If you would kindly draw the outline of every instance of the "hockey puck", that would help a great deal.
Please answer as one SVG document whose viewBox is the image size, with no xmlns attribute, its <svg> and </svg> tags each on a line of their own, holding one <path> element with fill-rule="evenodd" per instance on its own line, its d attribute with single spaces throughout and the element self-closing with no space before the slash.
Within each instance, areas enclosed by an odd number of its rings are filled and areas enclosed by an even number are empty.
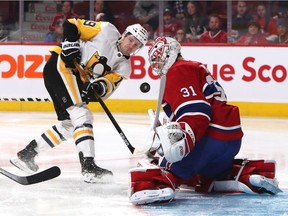
<svg viewBox="0 0 288 216">
<path fill-rule="evenodd" d="M 140 87 L 141 92 L 146 93 L 150 91 L 150 85 L 146 82 L 145 82 L 141 84 Z"/>
</svg>

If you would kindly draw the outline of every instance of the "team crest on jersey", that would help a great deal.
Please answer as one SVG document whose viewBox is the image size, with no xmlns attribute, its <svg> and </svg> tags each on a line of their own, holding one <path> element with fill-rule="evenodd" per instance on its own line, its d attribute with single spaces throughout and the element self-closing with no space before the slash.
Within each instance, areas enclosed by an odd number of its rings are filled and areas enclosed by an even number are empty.
<svg viewBox="0 0 288 216">
<path fill-rule="evenodd" d="M 99 52 L 97 50 L 91 57 L 88 61 L 86 65 L 84 68 L 85 73 L 89 75 L 91 79 L 95 79 L 96 78 L 104 75 L 104 73 L 111 71 L 111 66 L 110 68 L 107 64 L 107 59 L 105 56 L 101 56 L 97 53 Z"/>
</svg>

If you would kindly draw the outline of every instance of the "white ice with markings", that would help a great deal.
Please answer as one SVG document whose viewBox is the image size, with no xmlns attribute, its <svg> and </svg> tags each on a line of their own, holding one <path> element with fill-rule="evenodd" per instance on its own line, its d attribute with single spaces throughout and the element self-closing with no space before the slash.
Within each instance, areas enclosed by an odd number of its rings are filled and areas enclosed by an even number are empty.
<svg viewBox="0 0 288 216">
<path fill-rule="evenodd" d="M 175 202 L 167 204 L 157 204 L 145 206 L 133 206 L 128 199 L 129 179 L 128 170 L 136 165 L 141 157 L 132 155 L 105 113 L 95 113 L 94 118 L 94 130 L 96 146 L 96 161 L 98 165 L 113 171 L 115 183 L 109 184 L 89 184 L 84 182 L 80 173 L 80 165 L 78 161 L 78 155 L 73 140 L 69 140 L 39 156 L 36 160 L 42 170 L 55 165 L 59 167 L 62 172 L 60 176 L 52 180 L 33 185 L 25 186 L 18 184 L 0 174 L 0 216 L 7 216 L 48 216 L 97 215 L 101 216 L 110 215 L 124 216 L 135 215 L 167 216 L 174 215 L 283 215 L 288 215 L 288 167 L 288 119 L 264 118 L 252 118 L 242 117 L 242 126 L 245 133 L 241 150 L 237 157 L 252 159 L 269 159 L 277 161 L 277 167 L 276 176 L 280 183 L 280 187 L 284 192 L 275 196 L 265 195 L 260 196 L 248 195 L 222 195 L 196 194 L 188 190 L 182 190 L 178 192 Z M 0 167 L 18 175 L 26 175 L 9 163 L 9 159 L 32 140 L 40 135 L 50 126 L 58 122 L 54 113 L 0 112 Z M 144 141 L 149 128 L 149 119 L 147 114 L 117 114 L 113 115 L 133 146 L 140 146 Z"/>
</svg>

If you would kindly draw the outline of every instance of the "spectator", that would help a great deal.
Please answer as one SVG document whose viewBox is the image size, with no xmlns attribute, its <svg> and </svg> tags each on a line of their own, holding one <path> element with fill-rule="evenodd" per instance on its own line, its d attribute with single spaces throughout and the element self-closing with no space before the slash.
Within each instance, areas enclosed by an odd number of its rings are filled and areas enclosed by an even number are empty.
<svg viewBox="0 0 288 216">
<path fill-rule="evenodd" d="M 62 40 L 63 33 L 63 29 L 62 24 L 63 24 L 63 20 L 59 19 L 61 20 L 58 20 L 55 26 L 55 31 L 53 32 L 49 32 L 46 37 L 46 42 L 54 42 L 60 44 Z"/>
<path fill-rule="evenodd" d="M 185 31 L 187 35 L 191 40 L 192 41 L 198 41 L 200 37 L 206 30 L 205 24 L 206 20 L 202 13 L 202 8 L 199 2 L 193 1 L 189 1 L 187 4 L 187 14 L 185 18 Z"/>
<path fill-rule="evenodd" d="M 273 1 L 273 3 L 277 5 L 276 8 L 277 9 L 273 12 L 276 12 L 275 17 L 278 18 L 276 17 L 281 18 L 286 18 L 287 20 L 288 14 L 288 1 Z"/>
<path fill-rule="evenodd" d="M 3 20 L 3 16 L 1 15 L 0 15 L 0 42 L 7 42 L 8 40 L 9 31 L 6 29 L 5 24 Z"/>
<path fill-rule="evenodd" d="M 237 43 L 244 44 L 266 44 L 269 42 L 265 39 L 267 38 L 262 34 L 260 30 L 260 26 L 258 22 L 254 21 L 253 21 L 248 24 L 248 33 L 247 33 L 239 38 L 237 41 Z"/>
<path fill-rule="evenodd" d="M 158 26 L 159 18 L 158 20 L 159 13 L 158 4 L 157 2 L 147 1 L 143 1 L 137 0 L 134 7 L 133 12 L 134 17 L 137 18 L 139 23 L 143 25 L 144 24 L 146 23 L 150 25 L 155 30 Z"/>
<path fill-rule="evenodd" d="M 146 23 L 146 24 L 141 25 L 144 26 L 142 27 L 146 29 L 148 36 L 147 44 L 148 43 L 150 43 L 154 41 L 154 38 L 155 32 L 152 27 L 151 25 L 150 27 L 150 25 Z"/>
<path fill-rule="evenodd" d="M 275 43 L 280 44 L 288 44 L 288 28 L 286 20 L 282 18 L 279 18 L 277 21 L 277 40 L 276 38 Z"/>
<path fill-rule="evenodd" d="M 62 22 L 67 19 L 72 18 L 77 18 L 78 16 L 77 14 L 73 12 L 73 1 L 63 1 L 62 4 L 62 9 L 61 13 L 57 13 L 54 17 L 52 23 L 49 27 L 50 32 L 54 32 L 55 31 L 55 27 L 58 20 L 62 20 Z"/>
<path fill-rule="evenodd" d="M 173 12 L 168 8 L 167 7 L 164 11 L 163 16 L 163 35 L 169 37 L 175 37 L 176 35 L 177 30 L 179 29 L 179 25 L 178 24 L 173 16 Z M 160 31 L 159 27 L 158 27 L 155 32 L 155 36 L 157 37 L 160 36 L 159 31 Z"/>
<path fill-rule="evenodd" d="M 96 21 L 107 21 L 111 23 L 115 22 L 114 21 L 114 18 L 112 13 L 111 13 L 110 9 L 106 3 L 102 0 L 96 0 L 94 4 L 94 10 L 93 17 L 92 19 Z M 89 13 L 86 17 L 86 19 L 90 19 Z"/>
<path fill-rule="evenodd" d="M 221 24 L 221 20 L 219 16 L 215 14 L 211 14 L 209 18 L 209 30 L 202 34 L 199 40 L 200 43 L 227 43 L 227 33 L 224 31 L 220 29 Z"/>
<path fill-rule="evenodd" d="M 177 1 L 169 1 L 167 5 L 174 10 L 171 11 L 175 11 L 175 15 L 176 21 L 177 22 L 179 26 L 183 27 L 185 22 L 185 13 L 186 3 L 180 0 L 175 0 Z"/>
<path fill-rule="evenodd" d="M 235 13 L 232 17 L 232 26 L 231 35 L 235 42 L 239 37 L 247 33 L 248 25 L 253 19 L 251 15 L 249 14 L 247 10 L 247 6 L 245 1 L 239 1 L 237 2 L 236 15 Z"/>
<path fill-rule="evenodd" d="M 256 16 L 256 20 L 260 25 L 260 29 L 261 33 L 267 35 L 267 36 L 272 35 L 277 35 L 277 26 L 276 19 L 273 19 L 267 12 L 266 6 L 263 4 L 259 4 L 258 6 L 257 4 L 256 11 L 257 15 Z"/>
<path fill-rule="evenodd" d="M 175 38 L 180 44 L 187 43 L 191 43 L 191 40 L 190 39 L 186 37 L 186 34 L 183 28 L 181 28 L 177 30 Z"/>
</svg>

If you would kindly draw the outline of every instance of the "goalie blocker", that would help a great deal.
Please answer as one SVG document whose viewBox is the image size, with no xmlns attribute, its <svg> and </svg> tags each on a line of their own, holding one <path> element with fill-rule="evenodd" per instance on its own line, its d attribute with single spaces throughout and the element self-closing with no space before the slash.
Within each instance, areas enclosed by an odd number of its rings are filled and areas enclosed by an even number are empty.
<svg viewBox="0 0 288 216">
<path fill-rule="evenodd" d="M 131 181 L 130 202 L 136 205 L 138 205 L 161 202 L 171 202 L 175 197 L 177 190 L 183 187 L 188 187 L 192 189 L 196 192 L 212 193 L 214 192 L 221 193 L 269 194 L 274 195 L 282 191 L 278 188 L 278 182 L 275 176 L 275 161 L 255 160 L 239 159 L 235 159 L 230 174 L 227 180 L 215 181 L 204 176 L 194 176 L 188 180 L 182 179 L 174 175 L 170 172 L 162 169 L 157 165 L 151 162 L 152 159 L 143 159 L 138 162 L 138 167 L 129 170 Z"/>
</svg>

